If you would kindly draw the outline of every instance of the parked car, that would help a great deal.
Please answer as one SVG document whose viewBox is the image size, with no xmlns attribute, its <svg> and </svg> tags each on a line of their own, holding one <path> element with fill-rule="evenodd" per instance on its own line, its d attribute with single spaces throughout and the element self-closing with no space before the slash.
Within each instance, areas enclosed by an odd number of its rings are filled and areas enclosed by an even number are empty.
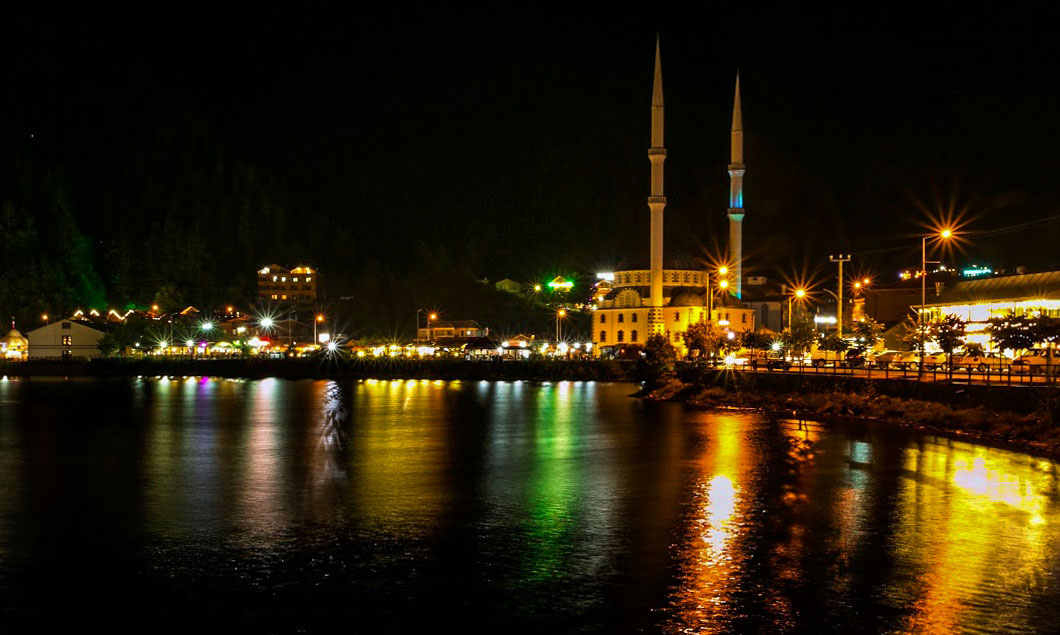
<svg viewBox="0 0 1060 635">
<path fill-rule="evenodd" d="M 830 364 L 838 365 L 842 363 L 845 358 L 845 351 L 835 351 L 819 349 L 811 352 L 810 357 L 810 363 L 816 367 L 821 367 Z"/>
<path fill-rule="evenodd" d="M 749 357 L 749 363 L 754 368 L 765 368 L 769 370 L 777 369 L 786 370 L 791 367 L 791 362 L 784 357 L 781 353 L 772 351 L 753 351 Z"/>
<path fill-rule="evenodd" d="M 906 351 L 900 353 L 893 362 L 894 367 L 905 370 L 916 370 L 919 368 L 920 360 L 920 352 L 916 350 Z"/>
<path fill-rule="evenodd" d="M 885 350 L 875 355 L 872 360 L 876 367 L 885 369 L 894 365 L 896 360 L 899 358 L 902 353 L 898 351 L 890 350 Z"/>
<path fill-rule="evenodd" d="M 1013 372 L 1019 373 L 1060 375 L 1060 351 L 1052 350 L 1051 360 L 1046 349 L 1032 349 L 1012 362 L 1011 367 Z"/>
<path fill-rule="evenodd" d="M 997 353 L 985 353 L 978 355 L 954 355 L 952 359 L 951 365 L 954 370 L 963 370 L 984 372 L 988 371 L 995 372 L 1003 371 L 1009 367 L 1011 360 L 1004 356 Z"/>
<path fill-rule="evenodd" d="M 866 352 L 863 350 L 847 350 L 844 359 L 844 365 L 850 368 L 861 368 L 866 366 Z"/>
<path fill-rule="evenodd" d="M 923 360 L 924 369 L 930 371 L 945 368 L 948 361 L 948 357 L 946 353 L 942 352 L 937 352 L 933 353 L 925 353 Z"/>
</svg>

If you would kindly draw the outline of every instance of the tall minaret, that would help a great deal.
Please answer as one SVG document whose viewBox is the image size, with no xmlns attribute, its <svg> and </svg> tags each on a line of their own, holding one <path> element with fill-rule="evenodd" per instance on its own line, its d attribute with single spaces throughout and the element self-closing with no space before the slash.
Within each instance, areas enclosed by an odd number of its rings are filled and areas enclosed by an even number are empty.
<svg viewBox="0 0 1060 635">
<path fill-rule="evenodd" d="M 742 298 L 742 221 L 744 216 L 743 201 L 743 178 L 745 171 L 743 160 L 743 134 L 739 74 L 737 74 L 733 111 L 731 135 L 731 158 L 728 170 L 730 177 L 730 202 L 728 211 L 729 223 L 729 254 L 732 262 L 733 282 L 729 287 L 737 298 Z"/>
<path fill-rule="evenodd" d="M 657 38 L 651 111 L 651 145 L 648 154 L 651 165 L 651 187 L 648 202 L 651 218 L 650 234 L 651 238 L 650 260 L 651 274 L 651 290 L 650 300 L 652 309 L 649 314 L 649 325 L 652 333 L 663 332 L 664 326 L 662 319 L 663 291 L 663 215 L 666 202 L 663 185 L 664 164 L 666 153 L 664 146 L 664 111 L 659 42 Z"/>
</svg>

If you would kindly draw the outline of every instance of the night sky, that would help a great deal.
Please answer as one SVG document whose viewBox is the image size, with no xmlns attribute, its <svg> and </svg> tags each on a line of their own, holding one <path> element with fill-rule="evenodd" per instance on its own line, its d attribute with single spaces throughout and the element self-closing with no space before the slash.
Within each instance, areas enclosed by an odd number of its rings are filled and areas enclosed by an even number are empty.
<svg viewBox="0 0 1060 635">
<path fill-rule="evenodd" d="M 827 254 L 852 250 L 856 267 L 887 275 L 916 261 L 922 227 L 933 216 L 963 215 L 969 230 L 990 230 L 1060 215 L 1060 70 L 1054 13 L 1007 2 L 987 15 L 888 5 L 888 11 L 809 15 L 797 10 L 746 6 L 687 15 L 627 9 L 618 24 L 608 15 L 553 13 L 539 6 L 534 14 L 426 13 L 411 9 L 390 15 L 266 12 L 215 13 L 181 8 L 171 16 L 17 14 L 6 22 L 0 50 L 4 67 L 0 150 L 8 167 L 30 154 L 75 174 L 139 160 L 140 142 L 162 134 L 196 138 L 253 164 L 258 175 L 283 183 L 296 231 L 273 247 L 278 259 L 304 258 L 333 268 L 369 255 L 388 267 L 412 241 L 447 245 L 450 259 L 484 277 L 525 279 L 559 269 L 588 271 L 643 265 L 647 258 L 649 108 L 654 37 L 661 34 L 666 108 L 666 257 L 693 260 L 720 253 L 726 234 L 728 140 L 734 73 L 741 70 L 746 138 L 745 249 L 749 272 L 781 277 L 806 268 L 830 271 Z M 1060 223 L 1043 223 L 1018 231 L 971 239 L 955 264 L 1054 266 L 1059 264 Z M 114 217 L 82 182 L 76 220 L 103 253 L 113 229 Z M 328 239 L 338 227 L 353 236 L 349 252 Z"/>
</svg>

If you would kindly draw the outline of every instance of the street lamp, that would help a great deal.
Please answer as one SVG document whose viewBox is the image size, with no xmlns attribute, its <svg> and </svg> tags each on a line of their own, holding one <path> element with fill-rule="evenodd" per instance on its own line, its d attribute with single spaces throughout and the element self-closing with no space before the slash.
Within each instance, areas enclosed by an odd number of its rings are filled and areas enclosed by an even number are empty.
<svg viewBox="0 0 1060 635">
<path fill-rule="evenodd" d="M 926 259 L 926 243 L 929 238 L 936 238 L 940 240 L 947 240 L 953 236 L 953 231 L 949 228 L 944 228 L 936 235 L 927 235 L 922 237 L 922 264 L 920 272 L 922 285 L 922 289 L 920 310 L 918 316 L 919 354 L 918 375 L 922 376 L 925 347 L 924 316 L 926 300 L 926 266 L 928 262 Z"/>
<path fill-rule="evenodd" d="M 323 323 L 325 318 L 323 314 L 316 314 L 314 322 L 314 335 L 313 337 L 314 343 L 318 343 L 318 334 L 317 332 L 319 324 Z"/>
<path fill-rule="evenodd" d="M 789 297 L 788 303 L 789 325 L 789 330 L 792 330 L 793 326 L 792 300 L 795 298 L 799 299 L 801 301 L 806 295 L 805 289 L 800 288 L 795 290 L 794 295 Z"/>
<path fill-rule="evenodd" d="M 556 316 L 556 340 L 557 342 L 561 341 L 561 319 L 566 318 L 566 310 L 561 308 L 557 311 Z"/>
<path fill-rule="evenodd" d="M 431 322 L 437 319 L 437 313 L 431 313 L 428 315 L 428 319 L 427 338 L 430 342 L 432 333 L 431 330 Z"/>
</svg>

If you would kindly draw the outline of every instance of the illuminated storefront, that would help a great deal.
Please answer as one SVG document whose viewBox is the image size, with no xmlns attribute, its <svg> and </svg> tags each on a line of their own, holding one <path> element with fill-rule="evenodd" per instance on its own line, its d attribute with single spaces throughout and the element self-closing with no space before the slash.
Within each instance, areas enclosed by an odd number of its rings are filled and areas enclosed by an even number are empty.
<svg viewBox="0 0 1060 635">
<path fill-rule="evenodd" d="M 954 314 L 966 322 L 966 340 L 990 348 L 990 340 L 987 329 L 990 318 L 1016 315 L 1060 317 L 1060 271 L 1047 272 L 961 281 L 943 292 L 924 306 L 929 321 Z"/>
</svg>

